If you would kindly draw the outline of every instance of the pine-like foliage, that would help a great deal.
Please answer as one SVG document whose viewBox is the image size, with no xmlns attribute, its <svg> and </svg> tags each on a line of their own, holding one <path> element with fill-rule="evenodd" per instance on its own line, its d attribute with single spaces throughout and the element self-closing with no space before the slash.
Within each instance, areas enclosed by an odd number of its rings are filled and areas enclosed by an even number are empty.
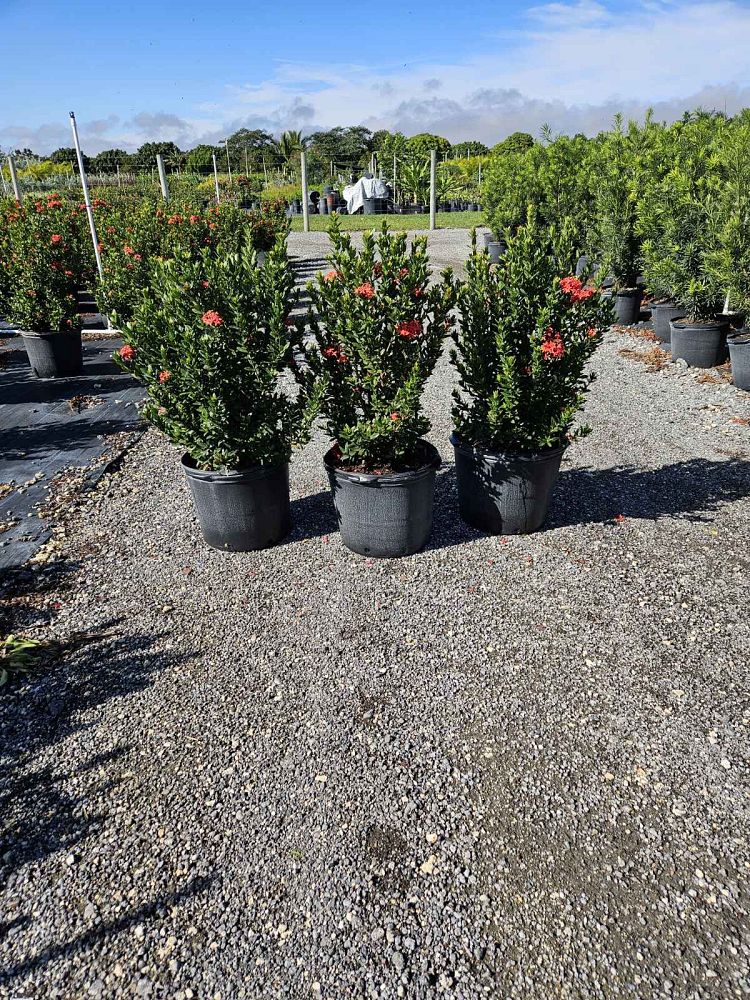
<svg viewBox="0 0 750 1000">
<path fill-rule="evenodd" d="M 591 257 L 600 260 L 603 275 L 613 274 L 616 289 L 633 288 L 636 284 L 641 264 L 641 241 L 637 226 L 637 198 L 639 193 L 640 165 L 640 149 L 643 134 L 633 122 L 626 131 L 623 127 L 622 118 L 617 115 L 614 129 L 602 139 L 598 157 L 598 174 L 595 184 L 595 212 L 590 234 L 591 246 L 589 252 Z"/>
<path fill-rule="evenodd" d="M 377 238 L 373 232 L 365 233 L 361 252 L 354 247 L 349 235 L 341 232 L 335 219 L 330 230 L 332 249 L 329 259 L 332 269 L 307 286 L 312 301 L 308 321 L 315 341 L 308 351 L 310 370 L 321 383 L 321 409 L 328 431 L 338 447 L 342 464 L 374 469 L 407 467 L 419 459 L 419 440 L 431 426 L 420 405 L 424 383 L 433 370 L 449 325 L 455 286 L 450 270 L 443 272 L 441 279 L 428 288 L 429 272 L 426 238 L 415 238 L 408 248 L 405 234 L 390 234 L 385 224 Z"/>
<path fill-rule="evenodd" d="M 149 394 L 144 415 L 205 470 L 241 469 L 259 465 L 275 465 L 288 461 L 293 446 L 305 440 L 314 414 L 314 385 L 293 393 L 293 381 L 283 374 L 295 365 L 294 353 L 301 332 L 289 316 L 297 298 L 283 238 L 279 239 L 262 269 L 257 266 L 252 242 L 246 241 L 239 252 L 216 257 L 208 247 L 197 257 L 185 255 L 154 264 L 149 290 L 143 294 L 124 333 L 125 345 L 115 356 L 117 363 L 144 384 Z"/>
<path fill-rule="evenodd" d="M 587 288 L 570 273 L 571 240 L 553 229 L 539 226 L 532 215 L 508 242 L 508 251 L 497 266 L 491 265 L 487 254 L 474 249 L 467 264 L 467 279 L 459 288 L 456 348 L 451 355 L 459 376 L 459 386 L 454 392 L 453 419 L 457 436 L 465 443 L 482 450 L 532 452 L 560 445 L 589 431 L 585 426 L 571 432 L 573 421 L 583 404 L 586 389 L 594 377 L 586 365 L 611 321 L 610 307 L 593 288 Z"/>
</svg>

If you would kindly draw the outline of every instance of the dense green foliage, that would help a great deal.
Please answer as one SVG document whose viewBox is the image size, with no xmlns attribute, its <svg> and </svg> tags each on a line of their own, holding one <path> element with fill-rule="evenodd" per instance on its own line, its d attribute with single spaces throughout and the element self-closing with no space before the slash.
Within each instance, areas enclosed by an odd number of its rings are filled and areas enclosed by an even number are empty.
<svg viewBox="0 0 750 1000">
<path fill-rule="evenodd" d="M 418 442 L 431 426 L 420 405 L 423 388 L 436 363 L 445 336 L 451 324 L 450 315 L 454 297 L 454 283 L 449 270 L 443 273 L 441 280 L 428 287 L 429 266 L 425 238 L 415 238 L 409 247 L 405 234 L 391 234 L 384 225 L 379 235 L 365 233 L 361 252 L 354 247 L 349 236 L 339 230 L 334 221 L 331 231 L 330 271 L 308 285 L 311 302 L 308 319 L 315 343 L 308 351 L 310 375 L 321 384 L 321 413 L 343 463 L 370 469 L 404 467 L 418 460 Z"/>
<path fill-rule="evenodd" d="M 297 299 L 283 238 L 273 248 L 264 267 L 258 267 L 251 239 L 243 238 L 237 248 L 218 256 L 205 247 L 196 257 L 185 254 L 154 264 L 148 290 L 139 300 L 134 313 L 124 332 L 125 346 L 114 356 L 120 366 L 144 384 L 149 395 L 143 414 L 205 470 L 242 469 L 257 465 L 274 465 L 288 461 L 293 446 L 305 440 L 316 407 L 302 386 L 295 395 L 282 381 L 293 364 L 300 331 L 289 317 Z"/>
<path fill-rule="evenodd" d="M 584 426 L 571 431 L 575 416 L 583 404 L 586 389 L 594 376 L 585 367 L 611 320 L 609 307 L 595 289 L 586 287 L 570 273 L 574 231 L 567 225 L 560 231 L 540 225 L 532 216 L 508 238 L 508 250 L 496 266 L 490 265 L 488 254 L 474 250 L 467 264 L 467 280 L 459 288 L 457 310 L 459 315 L 452 358 L 459 374 L 459 386 L 454 392 L 453 419 L 457 434 L 463 442 L 484 450 L 533 452 L 562 444 L 588 431 Z"/>
</svg>

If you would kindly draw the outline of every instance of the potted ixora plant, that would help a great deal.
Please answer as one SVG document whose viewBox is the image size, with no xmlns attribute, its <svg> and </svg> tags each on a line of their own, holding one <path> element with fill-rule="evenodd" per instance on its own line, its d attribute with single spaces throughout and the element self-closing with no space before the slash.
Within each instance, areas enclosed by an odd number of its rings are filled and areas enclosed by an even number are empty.
<svg viewBox="0 0 750 1000">
<path fill-rule="evenodd" d="M 82 265 L 76 213 L 72 213 L 55 194 L 29 208 L 13 207 L 6 211 L 7 230 L 3 241 L 4 301 L 1 307 L 4 318 L 19 327 L 32 371 L 39 379 L 80 375 L 82 368 L 81 317 L 78 312 L 76 291 L 82 280 Z"/>
<path fill-rule="evenodd" d="M 633 125 L 626 134 L 623 129 L 621 116 L 616 115 L 614 130 L 606 136 L 599 149 L 598 179 L 595 183 L 594 221 L 591 234 L 592 246 L 589 260 L 597 256 L 601 261 L 601 277 L 610 275 L 614 278 L 613 293 L 615 321 L 622 325 L 632 325 L 639 320 L 642 290 L 637 283 L 641 261 L 641 242 L 637 227 L 637 202 L 636 179 L 638 130 Z"/>
<path fill-rule="evenodd" d="M 143 415 L 185 452 L 182 461 L 206 543 L 235 552 L 263 548 L 279 542 L 291 530 L 288 465 L 293 446 L 307 438 L 315 404 L 302 386 L 295 396 L 292 381 L 284 385 L 300 331 L 289 315 L 296 301 L 293 276 L 281 238 L 269 253 L 265 268 L 258 268 L 249 238 L 238 252 L 215 257 L 207 247 L 197 259 L 183 255 L 167 261 L 155 261 L 149 285 L 124 330 L 125 345 L 114 355 L 118 364 L 144 384 L 149 394 Z"/>
<path fill-rule="evenodd" d="M 610 321 L 611 305 L 569 272 L 574 256 L 571 246 L 565 248 L 552 229 L 541 228 L 530 215 L 528 223 L 508 239 L 507 253 L 493 268 L 486 254 L 473 250 L 467 265 L 467 276 L 458 293 L 456 347 L 450 354 L 460 379 L 453 395 L 454 444 L 460 514 L 469 525 L 492 534 L 529 533 L 543 524 L 564 451 L 572 440 L 589 432 L 587 427 L 571 428 L 593 375 L 585 368 Z"/>
<path fill-rule="evenodd" d="M 307 286 L 312 301 L 308 321 L 316 343 L 307 351 L 311 376 L 320 382 L 320 410 L 334 444 L 324 457 L 344 544 L 359 554 L 388 558 L 414 553 L 425 545 L 431 530 L 435 473 L 441 461 L 435 448 L 423 439 L 431 424 L 420 408 L 424 383 L 433 370 L 447 329 L 454 296 L 453 279 L 449 270 L 430 288 L 426 239 L 417 237 L 408 249 L 405 234 L 391 235 L 385 225 L 377 238 L 372 232 L 364 234 L 362 251 L 357 251 L 334 217 L 331 227 L 331 270 Z"/>
</svg>

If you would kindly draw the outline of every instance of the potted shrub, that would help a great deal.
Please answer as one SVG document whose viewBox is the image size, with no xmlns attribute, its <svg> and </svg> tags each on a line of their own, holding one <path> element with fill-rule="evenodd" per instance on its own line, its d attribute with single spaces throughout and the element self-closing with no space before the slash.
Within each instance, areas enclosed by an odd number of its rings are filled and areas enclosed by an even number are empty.
<svg viewBox="0 0 750 1000">
<path fill-rule="evenodd" d="M 640 133 L 634 123 L 625 134 L 620 116 L 616 116 L 614 130 L 605 137 L 599 147 L 599 166 L 595 188 L 594 221 L 591 233 L 592 244 L 590 256 L 601 260 L 602 277 L 613 276 L 614 321 L 623 325 L 631 325 L 637 322 L 640 314 L 642 291 L 637 283 L 641 262 L 641 243 L 637 228 L 637 147 Z"/>
<path fill-rule="evenodd" d="M 362 251 L 357 251 L 334 217 L 331 227 L 331 270 L 308 285 L 311 300 L 309 323 L 315 342 L 308 354 L 311 375 L 320 380 L 320 410 L 334 444 L 324 458 L 344 544 L 359 554 L 390 558 L 416 552 L 425 545 L 431 530 L 435 473 L 441 461 L 435 448 L 423 439 L 431 424 L 421 409 L 422 389 L 437 360 L 449 323 L 454 294 L 452 275 L 449 270 L 430 288 L 426 239 L 417 237 L 408 249 L 405 234 L 391 235 L 384 223 L 381 234 L 365 233 Z"/>
<path fill-rule="evenodd" d="M 143 383 L 149 393 L 143 415 L 184 451 L 182 461 L 206 543 L 232 552 L 258 549 L 278 543 L 290 530 L 288 468 L 292 447 L 306 439 L 315 406 L 303 385 L 295 395 L 290 389 L 288 374 L 300 332 L 289 316 L 296 301 L 293 275 L 282 238 L 270 252 L 265 268 L 258 268 L 250 239 L 237 253 L 215 256 L 207 247 L 198 258 L 182 255 L 153 265 L 149 284 L 124 331 L 125 344 L 114 356 L 119 365 Z"/>
<path fill-rule="evenodd" d="M 3 313 L 5 318 L 19 328 L 32 371 L 39 378 L 76 376 L 82 371 L 81 317 L 78 312 L 77 292 L 83 280 L 84 267 L 81 252 L 79 212 L 54 195 L 23 207 L 13 205 L 6 211 L 2 266 L 5 273 Z"/>
<path fill-rule="evenodd" d="M 458 291 L 456 345 L 451 354 L 459 379 L 453 397 L 454 444 L 460 514 L 474 528 L 493 534 L 527 533 L 537 530 L 543 523 L 565 449 L 572 440 L 589 432 L 585 426 L 572 427 L 594 373 L 585 368 L 610 320 L 612 306 L 570 273 L 576 256 L 571 242 L 565 246 L 550 228 L 542 227 L 532 218 L 509 239 L 507 252 L 494 268 L 485 253 L 472 252 L 467 265 L 467 276 Z"/>
</svg>

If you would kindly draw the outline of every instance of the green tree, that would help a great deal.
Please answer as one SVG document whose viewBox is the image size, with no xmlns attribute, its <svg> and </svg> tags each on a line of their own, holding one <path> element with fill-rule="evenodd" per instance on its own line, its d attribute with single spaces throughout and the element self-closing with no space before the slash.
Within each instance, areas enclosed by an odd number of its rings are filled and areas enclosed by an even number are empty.
<svg viewBox="0 0 750 1000">
<path fill-rule="evenodd" d="M 69 164 L 77 168 L 78 163 L 76 151 L 74 147 L 63 147 L 53 151 L 48 158 L 51 162 L 61 164 Z M 83 154 L 84 169 L 89 170 L 90 161 L 90 157 Z"/>
<path fill-rule="evenodd" d="M 156 167 L 156 155 L 160 154 L 163 158 L 166 166 L 174 169 L 183 165 L 184 161 L 184 155 L 175 142 L 147 142 L 140 147 L 134 155 L 134 165 L 137 171 L 147 172 Z"/>
<path fill-rule="evenodd" d="M 534 145 L 534 138 L 528 133 L 517 131 L 508 136 L 492 148 L 492 153 L 501 154 L 523 152 Z"/>
<path fill-rule="evenodd" d="M 441 157 L 452 149 L 450 140 L 437 135 L 428 133 L 421 133 L 408 138 L 406 144 L 406 151 L 408 156 L 417 159 L 429 159 L 430 153 L 433 149 L 437 150 L 438 156 Z"/>
<path fill-rule="evenodd" d="M 485 155 L 490 151 L 484 143 L 477 141 L 465 141 L 454 145 L 453 144 L 450 155 L 462 158 Z"/>
<path fill-rule="evenodd" d="M 91 158 L 90 165 L 90 171 L 95 174 L 113 174 L 117 172 L 117 166 L 122 171 L 127 171 L 130 167 L 132 163 L 132 157 L 124 150 L 117 148 L 113 148 L 102 151 Z"/>
<path fill-rule="evenodd" d="M 213 169 L 213 156 L 217 155 L 217 163 L 222 163 L 219 159 L 219 155 L 222 151 L 214 146 L 206 144 L 201 144 L 188 151 L 185 162 L 187 170 L 194 173 L 207 174 L 211 173 Z"/>
</svg>

